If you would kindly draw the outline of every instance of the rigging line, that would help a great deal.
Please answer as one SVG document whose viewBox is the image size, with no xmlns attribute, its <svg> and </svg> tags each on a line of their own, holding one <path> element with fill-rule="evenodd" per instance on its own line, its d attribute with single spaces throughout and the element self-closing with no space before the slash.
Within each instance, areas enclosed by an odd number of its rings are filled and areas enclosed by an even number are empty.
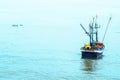
<svg viewBox="0 0 120 80">
<path fill-rule="evenodd" d="M 110 17 L 106 27 L 106 29 L 103 37 L 102 44 L 104 40 L 108 29 L 110 22 L 112 18 L 113 17 Z"/>
</svg>

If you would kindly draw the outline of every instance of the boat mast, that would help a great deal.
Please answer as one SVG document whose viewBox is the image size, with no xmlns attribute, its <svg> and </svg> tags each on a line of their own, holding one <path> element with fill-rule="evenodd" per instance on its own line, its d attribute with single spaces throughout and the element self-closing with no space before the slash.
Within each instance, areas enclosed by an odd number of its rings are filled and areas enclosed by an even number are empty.
<svg viewBox="0 0 120 80">
<path fill-rule="evenodd" d="M 93 40 L 94 28 L 94 23 L 95 25 L 94 21 L 94 17 L 92 22 L 90 22 L 89 27 L 89 32 L 86 32 L 88 31 L 84 28 L 82 24 L 80 24 L 80 25 L 87 35 L 89 36 L 90 40 L 90 46 L 93 46 L 94 40 Z"/>
<path fill-rule="evenodd" d="M 93 46 L 93 42 L 94 42 L 93 38 L 94 30 L 93 25 L 94 27 L 94 16 L 93 19 L 92 24 L 91 21 L 89 25 L 90 33 L 89 31 L 90 37 L 90 45 Z"/>
<path fill-rule="evenodd" d="M 98 27 L 99 29 L 97 22 L 97 14 L 96 16 L 95 25 L 96 33 L 95 31 L 96 37 L 96 42 L 98 42 Z"/>
<path fill-rule="evenodd" d="M 89 37 L 90 38 L 90 42 L 89 42 L 91 47 L 92 45 L 93 47 L 94 41 L 94 35 L 95 33 L 96 41 L 97 43 L 98 41 L 98 29 L 99 27 L 97 23 L 97 14 L 95 19 L 93 16 L 93 20 L 89 23 L 89 32 L 87 32 L 87 31 L 82 25 L 81 23 L 80 25 L 85 32 Z M 95 28 L 95 32 L 94 30 Z"/>
</svg>

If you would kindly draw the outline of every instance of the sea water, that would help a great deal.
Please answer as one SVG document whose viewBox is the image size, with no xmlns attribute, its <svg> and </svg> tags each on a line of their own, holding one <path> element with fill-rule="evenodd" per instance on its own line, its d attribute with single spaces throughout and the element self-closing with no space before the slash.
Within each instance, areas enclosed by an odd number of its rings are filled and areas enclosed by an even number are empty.
<svg viewBox="0 0 120 80">
<path fill-rule="evenodd" d="M 120 80 L 120 57 L 119 50 L 120 40 L 119 35 L 120 37 L 119 24 L 119 16 L 120 18 L 119 11 L 119 2 L 116 2 L 105 0 L 106 4 L 104 1 L 99 1 L 97 2 L 93 0 L 85 1 L 77 1 L 79 0 L 71 1 L 53 1 L 55 0 L 49 1 L 39 1 L 35 0 L 27 1 L 17 1 L 13 0 L 12 2 L 8 0 L 3 0 L 5 1 L 1 1 L 0 14 L 0 70 L 0 80 Z M 89 42 L 89 38 L 82 29 L 79 24 L 81 23 L 88 31 L 88 26 L 91 19 L 96 16 L 98 11 L 98 21 L 101 25 L 99 32 L 99 40 L 102 41 L 106 26 L 110 16 L 113 16 L 109 26 L 104 42 L 105 46 L 105 50 L 103 54 L 104 56 L 100 59 L 82 59 L 80 49 L 84 44 L 85 42 Z M 19 25 L 17 26 L 11 26 L 13 25 Z"/>
</svg>

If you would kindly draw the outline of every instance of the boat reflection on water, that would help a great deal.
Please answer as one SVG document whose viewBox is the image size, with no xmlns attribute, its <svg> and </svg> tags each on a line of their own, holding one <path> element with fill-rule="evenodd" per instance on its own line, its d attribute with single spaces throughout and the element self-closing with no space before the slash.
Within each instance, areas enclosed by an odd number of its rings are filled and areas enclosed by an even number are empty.
<svg viewBox="0 0 120 80">
<path fill-rule="evenodd" d="M 83 69 L 81 70 L 88 72 L 86 73 L 91 73 L 97 70 L 97 59 L 83 59 Z"/>
</svg>

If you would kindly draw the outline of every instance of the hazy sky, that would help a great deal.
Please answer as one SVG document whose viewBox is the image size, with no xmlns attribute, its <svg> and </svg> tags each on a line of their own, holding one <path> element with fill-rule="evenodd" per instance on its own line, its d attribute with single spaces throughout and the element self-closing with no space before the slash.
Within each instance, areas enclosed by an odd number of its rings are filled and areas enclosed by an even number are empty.
<svg viewBox="0 0 120 80">
<path fill-rule="evenodd" d="M 9 10 L 16 10 L 14 11 L 21 10 L 29 10 L 27 11 L 34 10 L 56 10 L 56 11 L 60 10 L 65 11 L 63 10 L 72 11 L 80 10 L 83 9 L 81 10 L 88 9 L 94 9 L 92 10 L 98 9 L 99 12 L 100 9 L 104 11 L 104 9 L 107 10 L 105 9 L 112 8 L 116 8 L 116 9 L 120 7 L 120 5 L 118 4 L 120 4 L 118 0 L 73 0 L 75 1 L 71 0 L 58 0 L 60 1 L 56 0 L 3 0 L 1 1 L 0 2 L 0 9 L 1 9 L 0 11 Z"/>
<path fill-rule="evenodd" d="M 120 2 L 117 0 L 58 0 L 60 1 L 56 0 L 1 0 L 0 3 L 0 22 L 3 23 L 13 23 L 15 21 L 17 22 L 18 20 L 22 22 L 23 23 L 30 23 L 33 21 L 37 21 L 32 23 L 39 23 L 41 21 L 43 24 L 49 21 L 50 23 L 54 22 L 58 23 L 63 21 L 67 21 L 71 19 L 77 18 L 80 19 L 85 19 L 86 21 L 85 17 L 92 16 L 92 17 L 96 15 L 96 14 L 101 15 L 107 16 L 113 15 L 111 16 L 118 15 L 119 17 L 120 11 L 119 12 Z M 71 22 L 74 22 L 73 19 Z M 69 22 L 65 22 L 68 23 L 70 23 Z M 63 19 L 64 17 L 64 20 Z M 56 22 L 57 21 L 59 22 Z"/>
</svg>

